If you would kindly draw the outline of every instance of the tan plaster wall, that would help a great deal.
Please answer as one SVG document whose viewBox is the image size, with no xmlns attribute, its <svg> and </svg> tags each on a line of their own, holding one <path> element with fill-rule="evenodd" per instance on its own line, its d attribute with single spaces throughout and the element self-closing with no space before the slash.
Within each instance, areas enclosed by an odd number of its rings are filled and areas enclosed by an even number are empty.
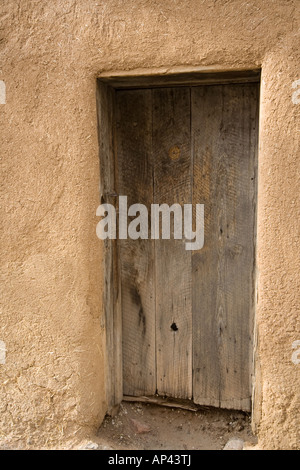
<svg viewBox="0 0 300 470">
<path fill-rule="evenodd" d="M 293 341 L 300 340 L 299 311 L 299 133 L 300 104 L 292 103 L 292 83 L 300 78 L 299 36 L 300 0 L 163 0 L 17 0 L 1 0 L 0 5 L 0 79 L 6 83 L 6 104 L 0 104 L 1 152 L 2 162 L 1 188 L 2 192 L 1 272 L 3 277 L 1 294 L 0 339 L 7 345 L 6 362 L 0 366 L 0 439 L 20 439 L 28 445 L 57 447 L 65 445 L 66 439 L 92 430 L 101 423 L 106 410 L 105 383 L 105 329 L 102 304 L 101 245 L 95 234 L 97 220 L 95 213 L 99 200 L 99 172 L 96 109 L 96 77 L 104 72 L 163 68 L 166 72 L 174 67 L 205 68 L 220 70 L 262 68 L 261 122 L 259 164 L 257 327 L 259 339 L 258 354 L 260 369 L 255 414 L 260 447 L 265 448 L 299 448 L 299 366 L 291 361 Z"/>
</svg>

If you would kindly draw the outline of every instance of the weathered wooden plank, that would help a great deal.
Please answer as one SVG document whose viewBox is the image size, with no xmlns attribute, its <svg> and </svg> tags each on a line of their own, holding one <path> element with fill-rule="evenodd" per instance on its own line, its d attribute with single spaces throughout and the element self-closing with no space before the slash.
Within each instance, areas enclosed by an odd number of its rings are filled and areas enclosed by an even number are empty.
<svg viewBox="0 0 300 470">
<path fill-rule="evenodd" d="M 105 72 L 100 75 L 100 79 L 101 81 L 119 89 L 124 88 L 138 88 L 169 87 L 167 88 L 178 86 L 197 86 L 207 84 L 242 83 L 259 82 L 261 72 L 260 70 L 228 71 L 204 71 L 198 71 L 178 73 L 173 72 L 165 73 L 154 73 L 147 75 L 134 75 L 130 72 Z"/>
<path fill-rule="evenodd" d="M 125 395 L 155 394 L 156 389 L 155 340 L 154 257 L 153 249 L 154 245 L 152 240 L 139 239 L 135 241 L 129 238 L 125 240 L 120 240 L 122 301 L 123 335 L 123 389 Z M 118 183 L 118 193 L 127 197 L 128 206 L 137 203 L 143 204 L 149 209 L 153 199 L 153 184 L 151 147 L 152 143 L 152 123 L 151 90 L 135 91 L 120 91 L 116 92 L 117 114 L 116 118 L 117 126 Z"/>
<path fill-rule="evenodd" d="M 108 410 L 110 414 L 114 408 L 120 404 L 123 395 L 122 376 L 122 355 L 121 340 L 122 336 L 120 304 L 119 265 L 118 261 L 117 246 L 116 241 L 107 239 L 103 242 L 104 250 L 103 270 L 104 276 L 103 303 L 105 315 L 107 368 L 106 391 Z M 99 148 L 100 170 L 100 203 L 106 202 L 114 204 L 115 200 L 108 195 L 115 193 L 115 170 L 114 147 L 114 116 L 113 112 L 114 106 L 114 90 L 99 81 L 97 89 L 97 97 Z"/>
<path fill-rule="evenodd" d="M 122 319 L 122 310 L 121 273 L 121 265 L 120 248 L 118 240 L 113 240 L 113 292 L 114 314 L 113 320 L 114 350 L 114 372 L 115 380 L 114 387 L 115 407 L 112 413 L 117 413 L 116 408 L 118 408 L 123 398 L 123 355 L 122 340 L 123 336 Z M 110 89 L 110 93 L 112 93 L 113 122 L 112 129 L 113 136 L 114 180 L 114 186 L 115 192 L 113 189 L 110 198 L 110 202 L 114 201 L 114 205 L 117 209 L 117 203 L 115 199 L 115 195 L 118 188 L 118 171 L 117 152 L 116 129 L 116 95 L 115 90 Z"/>
<path fill-rule="evenodd" d="M 227 408 L 250 410 L 251 385 L 250 368 L 252 357 L 252 350 L 254 269 L 256 177 L 257 119 L 257 85 L 225 85 L 223 86 L 199 87 L 192 89 L 192 108 L 194 165 L 193 203 L 201 202 L 205 204 L 205 244 L 203 249 L 192 256 L 193 274 L 193 335 L 194 399 L 196 403 Z"/>
<path fill-rule="evenodd" d="M 173 240 L 173 230 L 171 230 L 171 240 L 155 240 L 156 303 L 157 382 L 158 394 L 179 398 L 191 398 L 192 394 L 192 316 L 191 293 L 191 252 L 185 250 L 185 240 Z M 190 90 L 187 88 L 153 89 L 153 144 L 154 166 L 154 203 L 159 204 L 167 204 L 171 206 L 174 203 L 182 204 L 191 202 L 191 162 L 190 119 Z"/>
<path fill-rule="evenodd" d="M 217 331 L 217 291 L 218 243 L 219 233 L 217 229 L 217 218 L 218 202 L 214 193 L 218 190 L 216 182 L 217 174 L 215 165 L 218 155 L 218 138 L 220 126 L 220 117 L 222 113 L 222 103 L 219 87 L 197 87 L 191 91 L 193 158 L 193 203 L 203 203 L 205 208 L 205 235 L 204 246 L 201 251 L 192 253 L 193 324 L 193 396 L 196 403 L 218 407 L 220 403 L 219 397 L 220 389 L 219 337 Z"/>
<path fill-rule="evenodd" d="M 256 229 L 256 173 L 258 122 L 258 85 L 245 85 L 227 87 L 224 102 L 224 132 L 226 136 L 224 143 L 224 153 L 228 158 L 228 177 L 226 210 L 226 236 L 227 242 L 225 246 L 227 307 L 227 341 L 222 342 L 222 355 L 224 359 L 221 380 L 221 407 L 226 408 L 232 407 L 251 411 L 251 401 L 252 387 L 251 378 L 253 354 L 254 302 L 255 235 Z"/>
<path fill-rule="evenodd" d="M 200 411 L 209 410 L 209 407 L 206 407 L 194 404 L 191 400 L 181 399 L 175 399 L 171 397 L 162 397 L 157 395 L 155 396 L 138 396 L 140 397 L 132 396 L 124 396 L 124 401 L 130 402 L 143 403 L 151 404 L 164 407 L 175 408 L 195 412 Z"/>
</svg>

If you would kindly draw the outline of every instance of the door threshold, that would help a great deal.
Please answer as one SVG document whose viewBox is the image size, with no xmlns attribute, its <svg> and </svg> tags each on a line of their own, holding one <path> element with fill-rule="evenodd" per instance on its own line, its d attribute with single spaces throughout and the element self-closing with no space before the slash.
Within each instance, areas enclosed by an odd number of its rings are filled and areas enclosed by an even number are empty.
<svg viewBox="0 0 300 470">
<path fill-rule="evenodd" d="M 211 407 L 198 405 L 189 400 L 183 399 L 179 399 L 168 397 L 162 397 L 157 395 L 153 396 L 127 396 L 123 396 L 123 401 L 130 402 L 135 402 L 146 403 L 161 406 L 172 408 L 177 408 L 189 411 L 197 412 L 198 411 L 209 410 Z"/>
</svg>

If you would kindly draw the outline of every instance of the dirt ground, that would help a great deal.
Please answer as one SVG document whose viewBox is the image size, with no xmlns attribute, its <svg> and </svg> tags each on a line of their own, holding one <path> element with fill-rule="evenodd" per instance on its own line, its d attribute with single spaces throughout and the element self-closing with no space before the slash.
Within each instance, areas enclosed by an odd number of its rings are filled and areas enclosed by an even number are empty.
<svg viewBox="0 0 300 470">
<path fill-rule="evenodd" d="M 254 446 L 257 442 L 251 431 L 250 416 L 242 412 L 222 410 L 210 408 L 202 408 L 195 412 L 174 408 L 169 408 L 152 404 L 123 402 L 118 413 L 114 418 L 106 417 L 93 443 L 98 445 L 100 449 L 127 450 L 221 450 L 231 438 L 235 438 L 243 440 L 246 446 Z"/>
</svg>

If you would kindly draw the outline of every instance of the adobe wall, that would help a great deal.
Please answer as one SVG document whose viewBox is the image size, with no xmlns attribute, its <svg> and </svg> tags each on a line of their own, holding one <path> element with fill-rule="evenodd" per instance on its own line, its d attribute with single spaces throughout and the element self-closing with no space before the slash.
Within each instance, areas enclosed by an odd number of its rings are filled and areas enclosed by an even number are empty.
<svg viewBox="0 0 300 470">
<path fill-rule="evenodd" d="M 6 84 L 0 88 L 0 114 L 2 169 L 2 210 L 3 230 L 1 234 L 2 309 L 0 319 L 0 340 L 5 344 L 6 353 L 0 352 L 0 439 L 17 441 L 38 447 L 64 446 L 70 437 L 93 431 L 101 422 L 106 412 L 105 381 L 105 327 L 103 315 L 101 261 L 102 245 L 96 236 L 96 209 L 99 203 L 99 171 L 96 104 L 96 77 L 111 71 L 148 71 L 205 68 L 221 70 L 262 68 L 258 202 L 258 232 L 257 331 L 258 335 L 256 404 L 254 418 L 261 448 L 299 448 L 299 357 L 295 341 L 300 341 L 299 309 L 300 291 L 299 256 L 299 168 L 300 162 L 299 143 L 300 84 L 291 85 L 300 79 L 299 29 L 300 5 L 299 0 L 163 0 L 52 0 L 8 0 L 0 5 L 0 79 Z"/>
</svg>

